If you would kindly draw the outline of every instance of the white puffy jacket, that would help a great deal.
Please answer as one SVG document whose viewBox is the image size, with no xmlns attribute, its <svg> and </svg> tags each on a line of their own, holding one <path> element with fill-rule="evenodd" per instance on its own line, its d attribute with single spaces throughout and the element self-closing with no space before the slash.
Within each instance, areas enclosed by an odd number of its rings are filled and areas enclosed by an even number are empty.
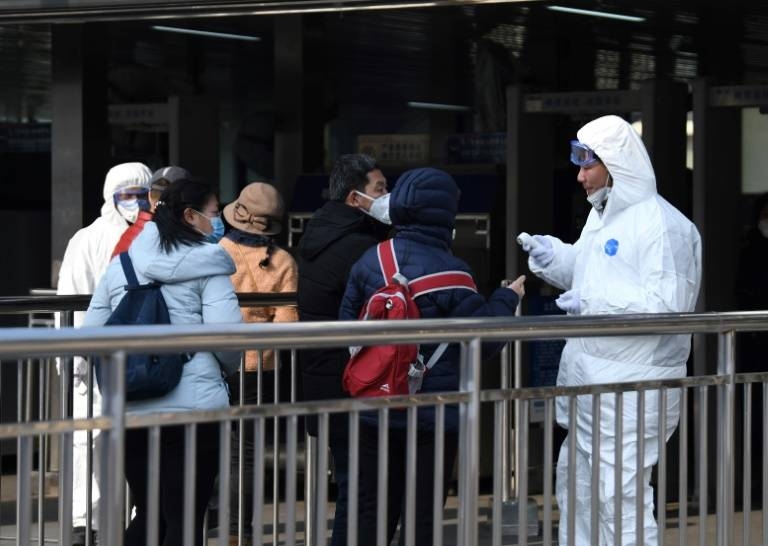
<svg viewBox="0 0 768 546">
<path fill-rule="evenodd" d="M 172 324 L 242 323 L 242 315 L 230 277 L 235 270 L 234 262 L 223 248 L 217 244 L 203 243 L 192 245 L 183 245 L 167 253 L 160 248 L 158 231 L 154 222 L 148 222 L 129 248 L 129 253 L 140 284 L 155 281 L 163 283 L 161 290 L 169 312 Z M 166 412 L 224 408 L 230 404 L 220 365 L 232 371 L 240 365 L 241 351 L 221 351 L 214 354 L 210 352 L 197 352 L 185 366 L 179 384 L 165 396 L 127 403 L 126 410 L 132 413 Z M 119 257 L 114 257 L 94 293 L 83 326 L 103 326 L 124 295 L 126 280 Z"/>
</svg>

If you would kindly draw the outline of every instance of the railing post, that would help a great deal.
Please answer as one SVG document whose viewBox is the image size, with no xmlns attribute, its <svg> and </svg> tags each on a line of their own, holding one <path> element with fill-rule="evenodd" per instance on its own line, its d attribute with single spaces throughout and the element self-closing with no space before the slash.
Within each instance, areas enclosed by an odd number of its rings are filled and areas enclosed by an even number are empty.
<svg viewBox="0 0 768 546">
<path fill-rule="evenodd" d="M 305 544 L 310 545 L 316 544 L 316 535 L 317 531 L 316 526 L 317 494 L 317 437 L 306 433 L 305 436 L 305 470 L 304 485 L 305 507 L 305 520 L 304 524 Z"/>
<path fill-rule="evenodd" d="M 515 428 L 514 433 L 514 485 L 513 494 L 518 503 L 519 508 L 524 505 L 527 507 L 527 499 L 521 493 L 520 481 L 522 476 L 527 470 L 522 460 L 521 451 L 521 446 L 524 442 L 523 435 L 523 427 L 525 426 L 527 431 L 528 420 L 522 421 L 520 417 L 523 407 L 522 401 L 516 397 L 514 403 Z M 514 352 L 513 367 L 513 389 L 521 389 L 523 385 L 522 372 L 522 340 L 516 339 L 513 344 Z M 521 526 L 521 521 L 519 518 L 518 523 L 518 536 L 523 536 L 525 533 Z M 518 304 L 515 316 L 521 316 L 521 305 Z"/>
<path fill-rule="evenodd" d="M 513 496 L 512 487 L 512 477 L 510 461 L 511 422 L 510 415 L 510 402 L 506 398 L 502 403 L 501 414 L 499 422 L 500 432 L 500 442 L 501 474 L 500 478 L 502 483 L 501 492 L 501 502 L 509 502 Z M 500 355 L 501 365 L 501 389 L 507 389 L 511 388 L 511 378 L 512 372 L 510 354 L 511 356 L 510 344 L 506 343 L 503 348 Z"/>
<path fill-rule="evenodd" d="M 104 389 L 102 402 L 103 406 L 102 414 L 110 420 L 109 429 L 100 433 L 104 437 L 102 451 L 101 470 L 103 490 L 100 499 L 100 543 L 112 546 L 123 546 L 124 531 L 122 523 L 122 507 L 125 497 L 124 457 L 125 439 L 125 372 L 126 354 L 123 350 L 112 354 L 107 365 L 102 367 L 102 376 L 106 376 L 105 383 L 109 389 Z"/>
<path fill-rule="evenodd" d="M 64 432 L 59 439 L 59 508 L 58 512 L 59 526 L 59 536 L 60 544 L 68 546 L 72 543 L 72 537 L 73 473 L 73 448 L 74 432 Z M 70 406 L 73 360 L 71 356 L 61 357 L 59 364 L 60 392 L 60 419 L 65 420 L 70 417 Z M 65 311 L 60 314 L 60 327 L 71 327 L 73 323 L 73 311 Z"/>
<path fill-rule="evenodd" d="M 476 544 L 477 540 L 478 477 L 479 469 L 479 440 L 481 360 L 481 340 L 475 337 L 469 344 L 467 351 L 463 351 L 460 366 L 460 391 L 469 395 L 469 400 L 460 404 L 460 416 L 459 431 L 460 435 L 459 456 L 460 477 L 459 482 L 459 502 L 458 544 L 469 545 Z"/>
<path fill-rule="evenodd" d="M 718 375 L 728 375 L 727 382 L 718 388 L 718 397 L 717 448 L 718 452 L 717 463 L 717 501 L 716 505 L 717 541 L 717 546 L 728 546 L 733 543 L 734 519 L 734 446 L 735 380 L 735 332 L 726 332 L 718 335 Z"/>
<path fill-rule="evenodd" d="M 17 471 L 16 498 L 17 502 L 16 519 L 16 544 L 30 544 L 30 527 L 32 522 L 31 513 L 32 504 L 31 487 L 31 478 L 33 451 L 33 436 L 19 436 L 17 440 Z M 22 360 L 19 360 L 19 385 L 23 382 Z M 19 423 L 23 422 L 23 417 L 20 412 L 17 419 Z"/>
</svg>

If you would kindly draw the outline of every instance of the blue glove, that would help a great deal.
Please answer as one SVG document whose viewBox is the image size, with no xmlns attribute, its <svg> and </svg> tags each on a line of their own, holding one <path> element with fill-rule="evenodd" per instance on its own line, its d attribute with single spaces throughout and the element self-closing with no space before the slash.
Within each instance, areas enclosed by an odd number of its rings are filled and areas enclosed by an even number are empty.
<svg viewBox="0 0 768 546">
<path fill-rule="evenodd" d="M 579 292 L 576 288 L 562 293 L 555 301 L 556 305 L 565 312 L 572 315 L 579 315 L 581 310 L 581 302 Z"/>
<path fill-rule="evenodd" d="M 554 250 L 551 241 L 544 236 L 540 235 L 532 235 L 536 243 L 533 247 L 523 249 L 528 251 L 530 256 L 537 265 L 543 268 L 548 266 L 554 258 Z"/>
</svg>

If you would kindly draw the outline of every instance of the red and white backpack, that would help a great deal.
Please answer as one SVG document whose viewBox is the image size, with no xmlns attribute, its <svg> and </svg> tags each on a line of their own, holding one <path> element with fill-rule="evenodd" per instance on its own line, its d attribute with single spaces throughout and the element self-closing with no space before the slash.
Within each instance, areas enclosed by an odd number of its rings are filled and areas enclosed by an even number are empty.
<svg viewBox="0 0 768 546">
<path fill-rule="evenodd" d="M 351 348 L 352 355 L 345 368 L 342 380 L 344 389 L 353 397 L 388 396 L 393 395 L 412 394 L 419 391 L 424 374 L 431 369 L 449 345 L 443 342 L 435 351 L 428 362 L 424 363 L 417 344 L 380 345 Z M 401 274 L 394 250 L 394 241 L 390 239 L 379 244 L 377 250 L 381 270 L 386 284 L 371 296 L 360 312 L 359 320 L 400 320 L 420 318 L 420 310 L 414 299 L 433 291 L 459 288 L 478 292 L 471 275 L 463 271 L 448 271 L 431 274 L 408 280 Z"/>
</svg>

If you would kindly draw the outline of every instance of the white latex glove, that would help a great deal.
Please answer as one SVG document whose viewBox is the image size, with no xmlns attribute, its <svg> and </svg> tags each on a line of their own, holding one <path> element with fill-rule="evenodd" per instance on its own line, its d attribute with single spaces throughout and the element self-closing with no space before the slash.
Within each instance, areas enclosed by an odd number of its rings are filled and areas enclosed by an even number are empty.
<svg viewBox="0 0 768 546">
<path fill-rule="evenodd" d="M 573 289 L 562 293 L 555 301 L 556 305 L 561 309 L 569 314 L 574 315 L 580 314 L 580 308 L 581 304 L 579 290 Z"/>
<path fill-rule="evenodd" d="M 554 257 L 554 250 L 551 241 L 542 235 L 532 235 L 533 238 L 536 244 L 531 246 L 527 245 L 523 246 L 524 250 L 528 251 L 530 256 L 536 263 L 540 267 L 546 267 L 550 264 Z"/>
</svg>

